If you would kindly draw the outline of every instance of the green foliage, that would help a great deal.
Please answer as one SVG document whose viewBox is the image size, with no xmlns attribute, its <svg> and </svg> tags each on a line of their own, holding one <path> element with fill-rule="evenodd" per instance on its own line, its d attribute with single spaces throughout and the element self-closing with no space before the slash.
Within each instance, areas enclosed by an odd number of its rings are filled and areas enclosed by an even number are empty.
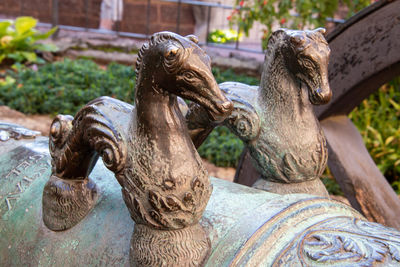
<svg viewBox="0 0 400 267">
<path fill-rule="evenodd" d="M 343 196 L 344 194 L 341 189 L 339 185 L 335 180 L 334 178 L 326 177 L 322 177 L 321 180 L 326 188 L 329 194 L 334 195 L 339 195 Z"/>
<path fill-rule="evenodd" d="M 206 159 L 217 166 L 226 167 L 236 167 L 238 163 L 239 157 L 243 149 L 243 142 L 232 133 L 225 127 L 217 127 L 212 132 L 198 150 L 201 157 Z M 233 81 L 245 83 L 251 85 L 259 85 L 259 79 L 243 75 L 237 75 L 230 69 L 223 71 L 217 68 L 213 68 L 213 74 L 218 83 L 229 81 Z"/>
<path fill-rule="evenodd" d="M 242 141 L 230 132 L 230 130 L 225 127 L 216 127 L 207 138 L 205 142 L 201 145 L 198 151 L 201 157 L 204 158 L 213 163 L 217 166 L 228 167 L 237 166 L 240 155 L 243 149 L 243 145 Z"/>
<path fill-rule="evenodd" d="M 242 36 L 237 31 L 232 29 L 224 30 L 223 30 L 218 29 L 211 32 L 208 37 L 208 41 L 214 43 L 219 43 L 223 44 L 224 43 L 235 42 Z"/>
<path fill-rule="evenodd" d="M 83 105 L 97 97 L 104 95 L 111 96 L 131 103 L 133 102 L 134 80 L 135 73 L 132 68 L 117 64 L 111 63 L 105 71 L 92 61 L 88 60 L 80 60 L 72 61 L 66 58 L 64 61 L 47 64 L 42 67 L 37 71 L 19 66 L 16 72 L 8 71 L 8 74 L 16 81 L 10 84 L 0 85 L 0 104 L 5 105 L 23 112 L 33 114 L 33 113 L 52 114 L 62 113 L 63 114 L 75 114 Z"/>
<path fill-rule="evenodd" d="M 344 194 L 341 189 L 339 185 L 331 173 L 329 167 L 327 167 L 324 173 L 321 178 L 321 180 L 329 193 L 330 194 L 335 195 L 339 195 L 343 196 Z"/>
<path fill-rule="evenodd" d="M 9 20 L 0 22 L 0 63 L 5 59 L 9 59 L 15 62 L 44 63 L 44 60 L 40 58 L 36 55 L 35 51 L 56 51 L 57 48 L 51 44 L 47 44 L 37 43 L 38 40 L 46 39 L 57 30 L 54 28 L 46 33 L 42 33 L 36 30 L 35 27 L 37 23 L 37 20 L 31 17 L 18 17 L 15 21 Z"/>
<path fill-rule="evenodd" d="M 66 59 L 66 60 L 42 66 L 36 71 L 16 63 L 16 71 L 7 71 L 5 78 L 0 84 L 0 105 L 7 105 L 24 113 L 63 114 L 75 114 L 82 106 L 95 98 L 104 95 L 108 95 L 129 103 L 133 103 L 135 80 L 135 74 L 133 68 L 111 62 L 105 71 L 92 61 L 82 59 L 73 61 Z M 397 78 L 368 98 L 349 115 L 360 131 L 371 155 L 379 168 L 389 180 L 396 191 L 400 194 L 400 78 Z M 200 155 L 218 166 L 236 166 L 244 144 L 225 127 L 217 127 L 210 135 L 199 149 Z M 231 70 L 222 71 L 214 67 L 213 73 L 219 83 L 227 81 L 235 81 L 253 85 L 259 84 L 259 79 L 242 75 L 238 75 Z M 342 194 L 330 174 L 326 173 L 322 179 L 329 191 L 335 194 Z"/>
<path fill-rule="evenodd" d="M 391 184 L 393 188 L 397 194 L 400 194 L 400 181 L 395 181 Z"/>
<path fill-rule="evenodd" d="M 248 76 L 244 75 L 239 75 L 235 73 L 232 69 L 228 69 L 223 71 L 221 69 L 217 68 L 213 68 L 213 74 L 217 82 L 220 83 L 228 81 L 232 81 L 244 83 L 250 85 L 258 85 L 260 81 L 258 78 Z"/>
<path fill-rule="evenodd" d="M 7 105 L 22 112 L 33 114 L 37 113 L 46 114 L 75 114 L 83 105 L 96 98 L 103 95 L 108 95 L 129 103 L 133 103 L 135 80 L 135 74 L 133 68 L 111 62 L 105 71 L 92 61 L 83 59 L 73 61 L 66 59 L 62 61 L 44 65 L 36 71 L 17 64 L 17 71 L 8 71 L 6 78 L 0 85 L 0 105 Z M 236 166 L 243 145 L 240 140 L 226 129 L 218 127 L 208 138 L 200 149 L 200 154 L 219 166 Z M 222 71 L 214 67 L 213 73 L 219 83 L 227 81 L 236 81 L 254 85 L 258 84 L 259 80 L 255 78 L 236 74 L 231 70 Z"/>
<path fill-rule="evenodd" d="M 133 103 L 135 80 L 135 74 L 133 68 L 115 63 L 109 64 L 106 70 L 101 68 L 91 60 L 81 59 L 73 61 L 68 59 L 63 61 L 47 64 L 41 67 L 36 71 L 19 64 L 15 65 L 15 71 L 7 70 L 5 78 L 0 83 L 0 104 L 9 106 L 22 112 L 32 114 L 38 113 L 45 114 L 55 114 L 59 113 L 68 114 L 75 114 L 78 109 L 83 105 L 97 97 L 104 95 L 108 95 L 129 103 Z M 258 79 L 241 75 L 237 75 L 231 70 L 222 71 L 214 67 L 213 72 L 218 82 L 231 81 L 237 81 L 249 84 L 258 84 Z"/>
<path fill-rule="evenodd" d="M 283 27 L 287 27 L 295 29 L 302 29 L 305 27 L 323 27 L 326 23 L 326 18 L 333 17 L 338 8 L 339 2 L 348 7 L 349 11 L 347 15 L 348 17 L 370 4 L 372 0 L 358 0 L 354 1 L 346 0 L 341 1 L 339 0 L 236 0 L 237 7 L 228 18 L 232 24 L 237 23 L 241 31 L 244 31 L 247 36 L 255 21 L 265 25 L 263 40 L 263 48 L 266 49 L 266 42 L 274 22 L 278 22 Z M 293 16 L 294 11 L 299 16 Z"/>
<path fill-rule="evenodd" d="M 368 98 L 363 101 L 349 116 L 359 130 L 362 136 L 368 150 L 378 167 L 392 185 L 400 192 L 399 184 L 400 180 L 400 76 L 390 82 Z"/>
</svg>

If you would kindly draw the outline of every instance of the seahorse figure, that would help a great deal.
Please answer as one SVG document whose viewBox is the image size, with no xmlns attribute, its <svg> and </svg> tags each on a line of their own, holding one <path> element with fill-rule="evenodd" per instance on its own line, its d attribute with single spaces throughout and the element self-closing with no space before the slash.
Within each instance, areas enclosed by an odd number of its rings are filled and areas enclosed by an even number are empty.
<svg viewBox="0 0 400 267">
<path fill-rule="evenodd" d="M 193 144 L 180 109 L 177 96 L 193 101 L 207 110 L 207 117 L 212 121 L 223 121 L 232 111 L 233 105 L 224 95 L 212 75 L 210 58 L 206 54 L 197 44 L 197 39 L 193 36 L 184 37 L 168 32 L 162 32 L 153 35 L 148 43 L 140 49 L 136 68 L 137 76 L 134 107 L 123 102 L 105 97 L 92 101 L 77 114 L 75 118 L 59 116 L 52 124 L 50 147 L 53 159 L 53 174 L 45 187 L 43 197 L 43 216 L 45 224 L 52 230 L 61 230 L 71 227 L 82 219 L 94 205 L 96 192 L 94 183 L 87 177 L 100 154 L 108 168 L 112 170 L 121 186 L 123 198 L 135 223 L 135 229 L 131 240 L 130 259 L 131 264 L 137 266 L 200 266 L 206 259 L 210 248 L 210 244 L 203 229 L 198 223 L 206 206 L 212 190 L 208 175 Z M 65 202 L 69 208 L 65 210 Z"/>
<path fill-rule="evenodd" d="M 327 151 L 325 138 L 318 121 L 313 112 L 313 105 L 327 104 L 332 96 L 328 81 L 328 74 L 327 70 L 330 50 L 324 36 L 325 30 L 321 28 L 311 31 L 304 31 L 281 29 L 273 33 L 269 40 L 261 80 L 259 87 L 233 82 L 221 83 L 220 87 L 234 104 L 234 111 L 223 123 L 242 139 L 249 150 L 255 166 L 261 174 L 261 178 L 253 186 L 267 191 L 284 194 L 289 193 L 307 193 L 328 196 L 327 192 L 319 178 L 325 169 L 327 161 Z M 194 143 L 199 145 L 216 124 L 205 122 L 202 109 L 195 105 L 187 115 L 188 124 L 192 132 Z"/>
</svg>

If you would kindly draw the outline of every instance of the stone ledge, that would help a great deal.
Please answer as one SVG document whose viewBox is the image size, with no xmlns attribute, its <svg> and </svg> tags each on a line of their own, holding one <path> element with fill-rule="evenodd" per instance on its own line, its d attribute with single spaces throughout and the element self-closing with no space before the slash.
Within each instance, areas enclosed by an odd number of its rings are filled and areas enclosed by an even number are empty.
<svg viewBox="0 0 400 267">
<path fill-rule="evenodd" d="M 112 62 L 116 62 L 122 64 L 135 66 L 137 58 L 137 54 L 129 54 L 118 52 L 106 52 L 98 50 L 84 50 L 80 51 L 76 50 L 68 50 L 65 55 L 69 57 L 75 58 L 79 58 L 80 57 L 93 59 L 95 61 L 102 64 L 106 64 Z"/>
</svg>

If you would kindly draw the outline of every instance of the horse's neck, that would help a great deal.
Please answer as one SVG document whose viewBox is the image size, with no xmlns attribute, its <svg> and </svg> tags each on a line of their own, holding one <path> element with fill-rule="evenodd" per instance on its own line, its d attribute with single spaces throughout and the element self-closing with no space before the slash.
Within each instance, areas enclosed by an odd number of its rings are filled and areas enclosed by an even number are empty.
<svg viewBox="0 0 400 267">
<path fill-rule="evenodd" d="M 275 115 L 279 117 L 283 121 L 289 122 L 293 121 L 298 122 L 309 119 L 313 116 L 311 103 L 309 102 L 307 88 L 302 88 L 301 85 L 288 70 L 284 64 L 282 57 L 279 55 L 266 61 L 259 90 L 259 103 L 260 109 L 264 114 L 267 120 L 269 119 L 274 120 Z"/>
<path fill-rule="evenodd" d="M 140 136 L 145 137 L 147 141 L 158 147 L 162 151 L 167 152 L 169 157 L 180 149 L 181 154 L 186 149 L 192 150 L 190 149 L 191 142 L 189 134 L 182 115 L 179 109 L 177 97 L 159 92 L 160 89 L 155 89 L 144 85 L 142 86 L 138 86 L 135 100 L 136 104 L 136 112 L 134 121 L 136 121 L 136 134 Z M 174 147 L 172 143 L 178 144 L 182 144 L 179 149 Z M 192 151 L 188 151 L 188 153 L 192 153 Z"/>
</svg>

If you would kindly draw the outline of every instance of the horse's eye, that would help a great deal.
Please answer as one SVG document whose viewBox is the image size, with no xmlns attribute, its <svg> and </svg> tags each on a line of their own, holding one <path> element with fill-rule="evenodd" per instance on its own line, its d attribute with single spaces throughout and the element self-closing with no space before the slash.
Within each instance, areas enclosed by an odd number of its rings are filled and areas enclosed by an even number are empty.
<svg viewBox="0 0 400 267">
<path fill-rule="evenodd" d="M 306 59 L 304 59 L 303 62 L 303 66 L 307 68 L 313 68 L 313 64 L 310 60 Z"/>
<path fill-rule="evenodd" d="M 190 79 L 194 78 L 194 74 L 191 72 L 184 72 L 183 74 L 184 78 L 189 79 Z"/>
</svg>

